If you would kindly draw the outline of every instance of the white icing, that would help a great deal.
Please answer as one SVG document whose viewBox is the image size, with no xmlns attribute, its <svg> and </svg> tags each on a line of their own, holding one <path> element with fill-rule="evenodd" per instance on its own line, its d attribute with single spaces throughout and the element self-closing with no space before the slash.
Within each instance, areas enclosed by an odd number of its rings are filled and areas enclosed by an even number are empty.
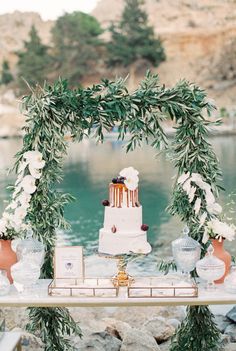
<svg viewBox="0 0 236 351">
<path fill-rule="evenodd" d="M 113 226 L 114 225 L 115 225 L 117 230 L 121 235 L 131 231 L 134 232 L 139 232 L 141 231 L 142 219 L 142 208 L 141 206 L 139 207 L 127 208 L 105 207 L 104 224 L 104 229 L 108 230 L 110 231 Z"/>
<path fill-rule="evenodd" d="M 127 254 L 131 252 L 135 253 L 146 254 L 151 252 L 151 247 L 147 240 L 147 233 L 143 231 L 126 232 L 125 235 L 121 232 L 111 233 L 113 232 L 103 229 L 101 229 L 99 233 L 99 252 L 114 255 L 123 254 Z"/>
</svg>

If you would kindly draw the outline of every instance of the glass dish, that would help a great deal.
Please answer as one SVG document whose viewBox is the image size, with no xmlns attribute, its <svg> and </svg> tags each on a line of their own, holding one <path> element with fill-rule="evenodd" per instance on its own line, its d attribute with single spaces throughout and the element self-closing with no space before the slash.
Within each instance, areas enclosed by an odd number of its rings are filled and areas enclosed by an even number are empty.
<svg viewBox="0 0 236 351">
<path fill-rule="evenodd" d="M 10 283 L 7 277 L 7 274 L 5 270 L 0 270 L 0 296 L 3 296 L 8 294 L 10 289 Z"/>
<path fill-rule="evenodd" d="M 207 251 L 208 254 L 202 259 L 197 262 L 196 265 L 196 271 L 200 278 L 207 281 L 207 290 L 212 290 L 214 287 L 214 281 L 219 279 L 224 275 L 225 271 L 225 263 L 221 260 L 215 256 L 213 255 L 214 251 L 214 249 L 212 245 L 210 245 Z"/>
<path fill-rule="evenodd" d="M 23 259 L 23 258 L 27 258 L 28 262 L 31 263 L 41 266 L 43 263 L 45 252 L 43 243 L 32 237 L 32 230 L 28 231 L 27 237 L 24 239 L 19 241 L 16 246 L 16 252 L 18 260 L 19 261 Z"/>
<path fill-rule="evenodd" d="M 11 267 L 11 273 L 14 283 L 15 286 L 19 292 L 27 291 L 31 287 L 36 284 L 40 276 L 40 266 L 33 263 L 29 263 L 28 259 L 26 258 L 21 260 L 15 264 Z"/>
<path fill-rule="evenodd" d="M 224 286 L 226 291 L 233 294 L 236 294 L 236 266 L 232 266 L 230 273 L 225 279 L 224 282 Z"/>
<path fill-rule="evenodd" d="M 201 248 L 199 243 L 188 235 L 189 231 L 188 227 L 185 227 L 183 231 L 183 236 L 177 239 L 172 242 L 172 250 L 173 256 L 177 266 L 182 272 L 184 274 L 188 277 L 190 272 L 194 270 L 196 266 L 196 262 L 200 259 Z"/>
</svg>

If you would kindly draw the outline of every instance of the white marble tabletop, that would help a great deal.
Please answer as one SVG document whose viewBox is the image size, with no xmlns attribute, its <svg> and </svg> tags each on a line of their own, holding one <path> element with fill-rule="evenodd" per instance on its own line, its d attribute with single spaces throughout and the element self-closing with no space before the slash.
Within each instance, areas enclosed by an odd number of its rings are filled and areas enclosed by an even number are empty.
<svg viewBox="0 0 236 351">
<path fill-rule="evenodd" d="M 203 288 L 200 287 L 198 297 L 180 297 L 142 298 L 138 297 L 132 298 L 128 298 L 127 292 L 127 288 L 121 286 L 117 297 L 94 297 L 48 296 L 48 286 L 51 280 L 40 280 L 38 284 L 28 293 L 18 293 L 13 284 L 11 287 L 10 293 L 4 296 L 0 296 L 0 307 L 6 306 L 11 307 L 11 306 L 20 307 L 54 307 L 58 306 L 75 307 L 97 307 L 120 306 L 149 306 L 178 305 L 217 305 L 236 304 L 236 294 L 225 293 L 223 285 L 218 285 L 214 291 L 208 292 Z"/>
</svg>

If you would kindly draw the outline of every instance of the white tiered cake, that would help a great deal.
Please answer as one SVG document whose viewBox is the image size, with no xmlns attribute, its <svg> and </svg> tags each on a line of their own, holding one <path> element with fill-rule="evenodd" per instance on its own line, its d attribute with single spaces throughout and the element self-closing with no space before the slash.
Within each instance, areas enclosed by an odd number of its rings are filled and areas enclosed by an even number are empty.
<svg viewBox="0 0 236 351">
<path fill-rule="evenodd" d="M 146 224 L 142 224 L 142 207 L 139 202 L 138 195 L 138 171 L 130 167 L 121 171 L 119 177 L 113 179 L 109 186 L 109 200 L 104 200 L 103 205 L 105 206 L 104 225 L 99 234 L 99 252 L 113 255 L 133 253 L 139 253 L 146 254 L 151 251 L 151 247 L 147 240 L 147 233 L 148 227 Z"/>
</svg>

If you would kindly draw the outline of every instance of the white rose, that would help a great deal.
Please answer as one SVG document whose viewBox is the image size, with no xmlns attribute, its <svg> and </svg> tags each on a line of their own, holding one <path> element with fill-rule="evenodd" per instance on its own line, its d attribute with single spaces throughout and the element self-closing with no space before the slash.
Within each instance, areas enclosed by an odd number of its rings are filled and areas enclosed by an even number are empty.
<svg viewBox="0 0 236 351">
<path fill-rule="evenodd" d="M 191 181 L 195 182 L 195 183 L 199 182 L 199 183 L 203 182 L 202 177 L 199 173 L 192 173 L 191 177 Z"/>
<path fill-rule="evenodd" d="M 17 208 L 14 213 L 14 218 L 17 219 L 22 219 L 20 220 L 24 219 L 27 214 L 27 212 L 25 208 L 21 206 Z"/>
<path fill-rule="evenodd" d="M 22 161 L 19 163 L 18 172 L 19 173 L 23 173 L 25 169 L 26 168 L 28 163 L 24 161 Z"/>
<path fill-rule="evenodd" d="M 30 164 L 29 165 L 29 171 L 31 175 L 32 176 L 36 179 L 39 179 L 40 178 L 42 173 L 39 169 L 35 168 Z"/>
<path fill-rule="evenodd" d="M 121 171 L 120 172 L 120 176 L 126 177 L 127 175 L 131 175 L 138 176 L 139 172 L 132 167 L 127 167 L 129 168 L 125 168 Z"/>
<path fill-rule="evenodd" d="M 120 172 L 120 176 L 124 177 L 124 183 L 129 190 L 135 190 L 138 186 L 139 179 L 138 176 L 139 172 L 132 167 L 129 167 L 124 169 Z"/>
<path fill-rule="evenodd" d="M 20 195 L 19 194 L 18 200 L 23 207 L 25 207 L 23 206 L 29 203 L 31 199 L 31 195 L 23 191 Z"/>
<path fill-rule="evenodd" d="M 179 184 L 183 184 L 190 176 L 190 172 L 186 172 L 188 173 L 184 173 L 178 178 L 177 183 Z"/>
<path fill-rule="evenodd" d="M 136 175 L 136 177 L 127 176 L 125 180 L 124 181 L 125 186 L 126 184 L 127 189 L 131 190 L 131 191 L 135 190 L 138 186 L 139 179 Z"/>
<path fill-rule="evenodd" d="M 27 194 L 33 194 L 36 190 L 35 182 L 35 178 L 30 175 L 26 175 L 23 179 L 21 183 L 20 184 L 21 186 Z"/>
<path fill-rule="evenodd" d="M 29 152 L 25 152 L 23 156 L 26 160 L 26 162 L 30 164 L 32 168 L 38 169 L 42 169 L 45 165 L 45 161 L 43 160 L 42 155 L 39 151 L 27 151 Z"/>
</svg>

